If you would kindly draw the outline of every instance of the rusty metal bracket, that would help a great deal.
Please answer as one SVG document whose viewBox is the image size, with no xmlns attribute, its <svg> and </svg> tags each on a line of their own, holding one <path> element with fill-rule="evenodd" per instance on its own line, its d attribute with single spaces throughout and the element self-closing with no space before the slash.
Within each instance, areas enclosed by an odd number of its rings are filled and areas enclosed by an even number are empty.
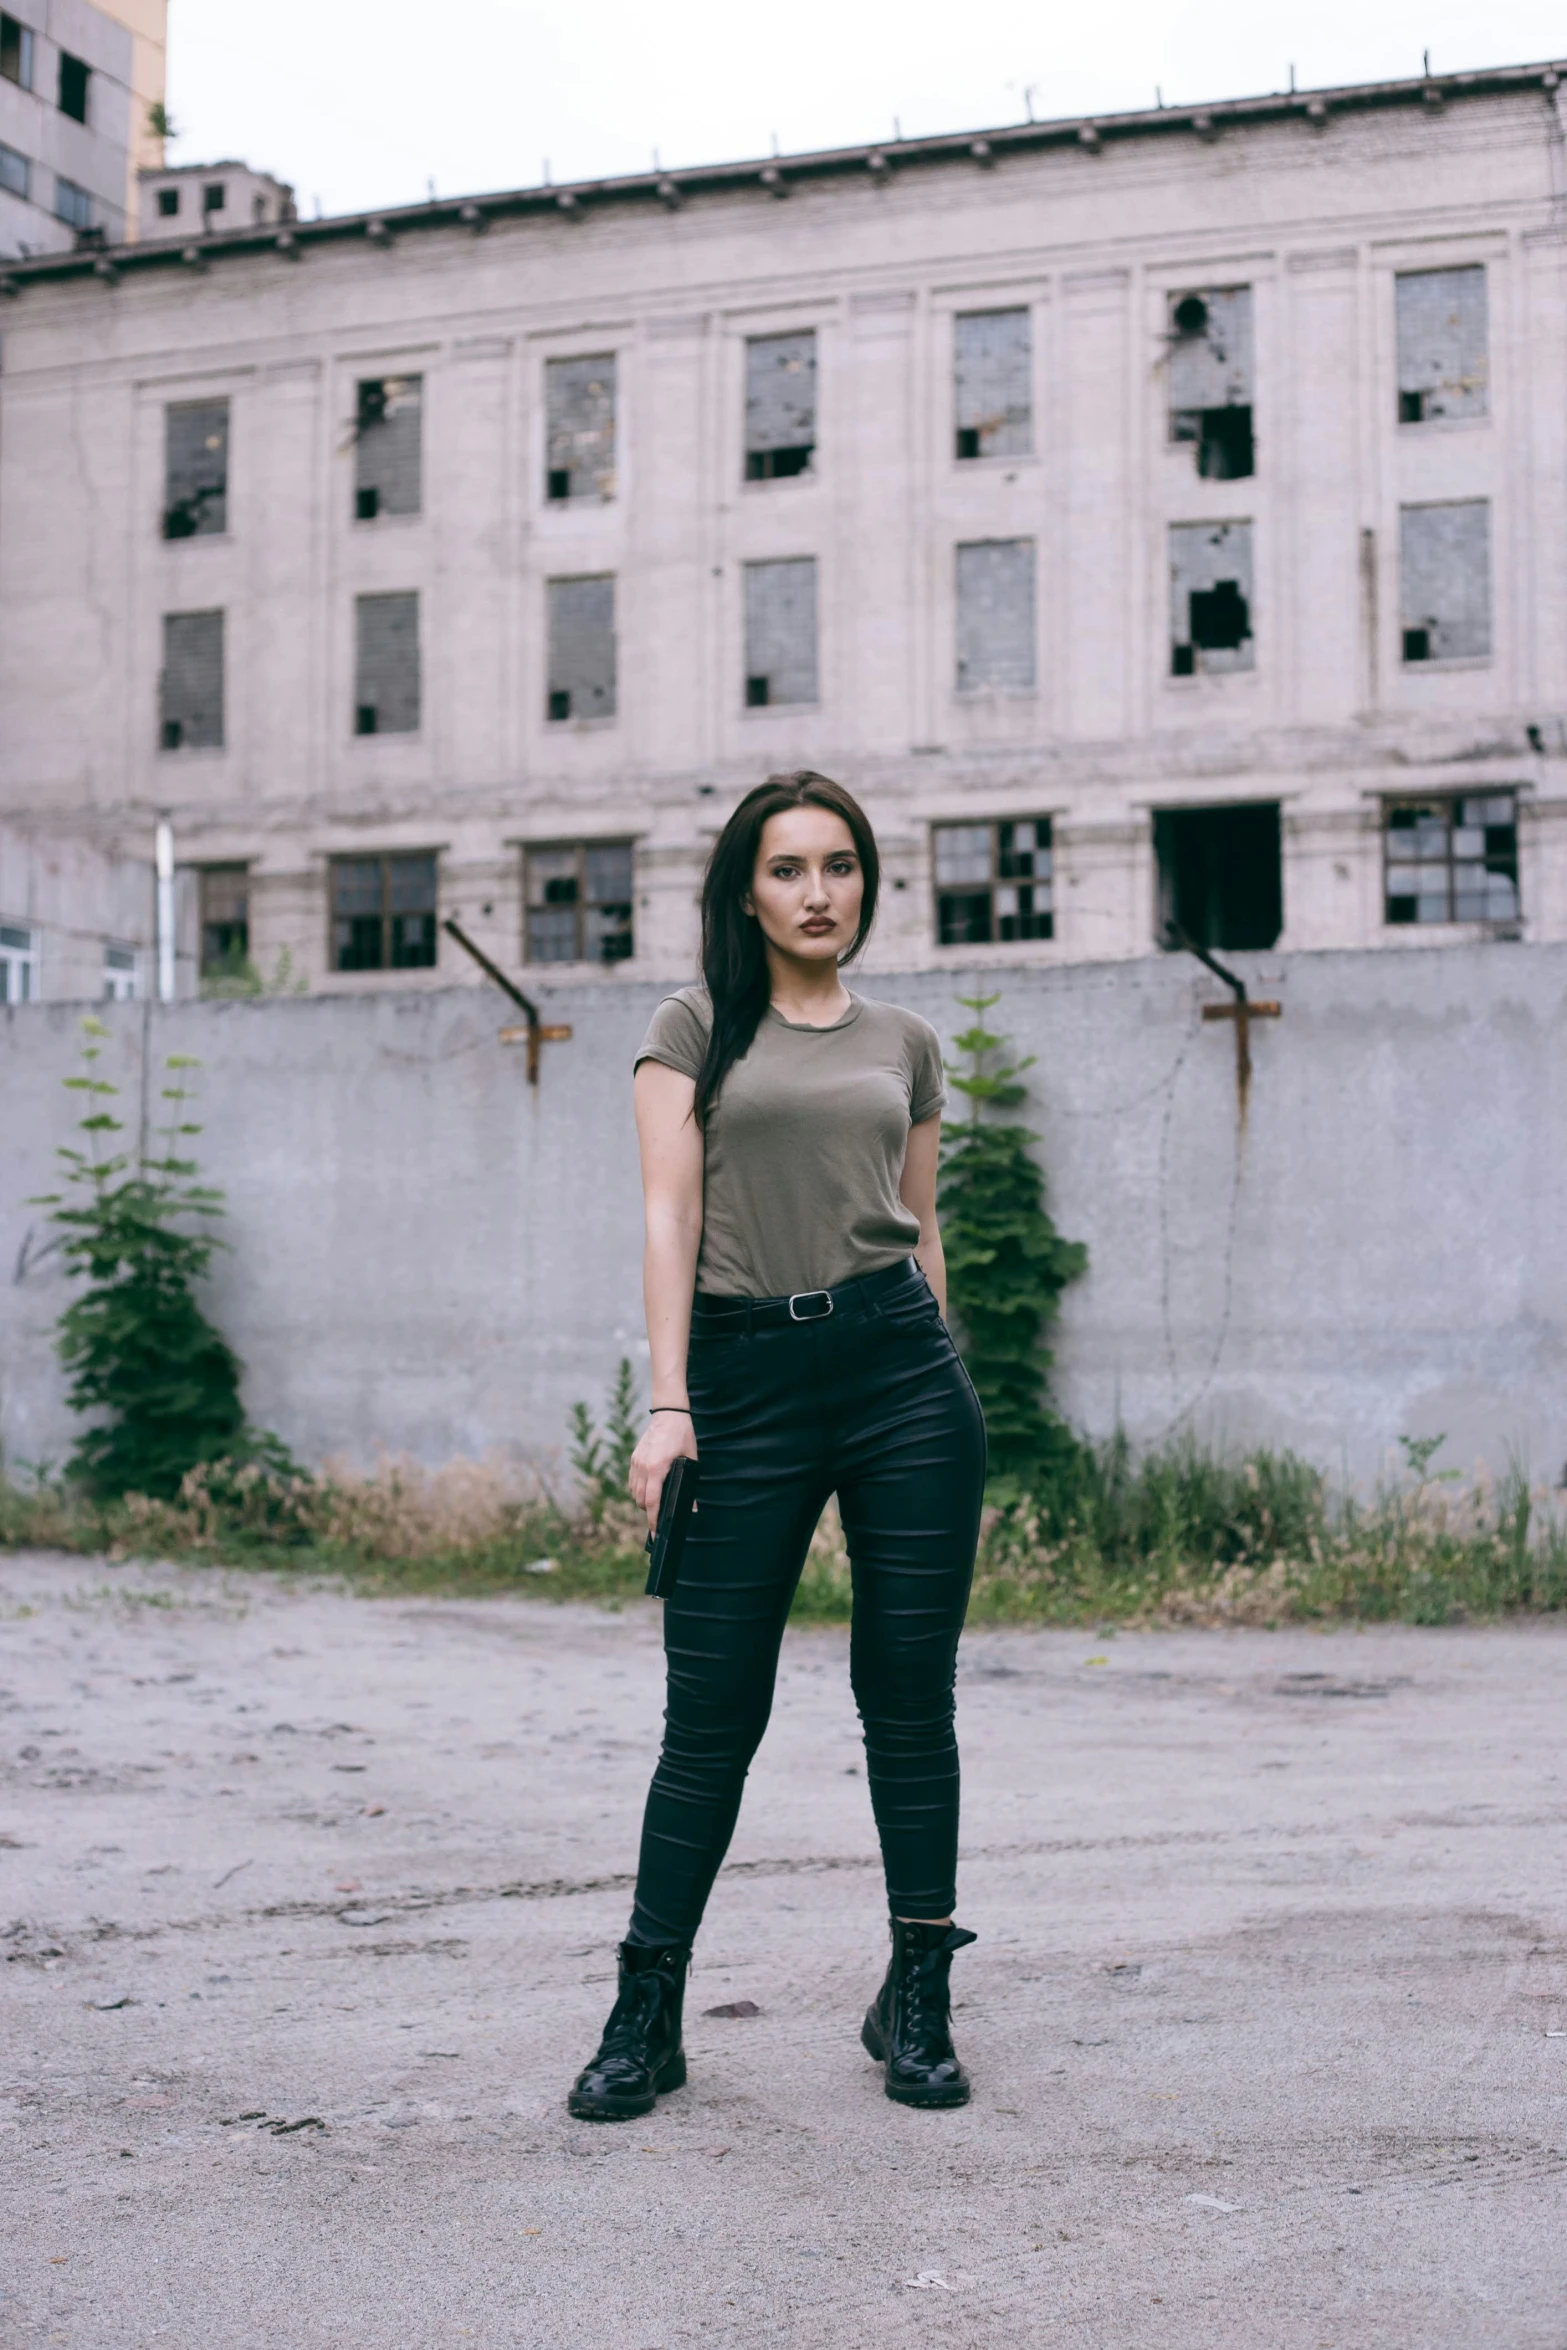
<svg viewBox="0 0 1567 2350">
<path fill-rule="evenodd" d="M 1206 1004 L 1201 1008 L 1204 1022 L 1234 1021 L 1236 1037 L 1236 1076 L 1238 1111 L 1243 1126 L 1247 1117 L 1252 1066 L 1250 1050 L 1250 1025 L 1254 1019 L 1278 1019 L 1283 1008 L 1277 1000 L 1250 1000 L 1244 980 L 1225 966 L 1172 922 L 1169 926 L 1169 937 L 1181 948 L 1191 953 L 1232 990 L 1234 1001 L 1229 1004 Z"/>
<path fill-rule="evenodd" d="M 441 925 L 492 980 L 524 1012 L 526 1025 L 501 1028 L 498 1040 L 507 1045 L 525 1042 L 527 1049 L 527 1082 L 537 1087 L 539 1079 L 540 1046 L 544 1041 L 568 1041 L 572 1035 L 571 1025 L 542 1023 L 537 1007 L 470 938 L 455 919 L 448 917 Z"/>
</svg>

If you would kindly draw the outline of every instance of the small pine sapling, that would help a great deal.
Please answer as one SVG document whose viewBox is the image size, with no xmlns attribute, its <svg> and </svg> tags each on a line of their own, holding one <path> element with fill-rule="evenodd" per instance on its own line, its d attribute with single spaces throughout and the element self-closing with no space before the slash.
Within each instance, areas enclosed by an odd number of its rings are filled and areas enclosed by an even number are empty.
<svg viewBox="0 0 1567 2350">
<path fill-rule="evenodd" d="M 995 1062 L 1006 1040 L 986 1027 L 982 1017 L 1000 998 L 995 994 L 957 999 L 975 1018 L 953 1042 L 968 1064 L 951 1082 L 970 1102 L 970 1117 L 945 1131 L 938 1201 L 952 1313 L 958 1325 L 964 1359 L 986 1414 L 992 1475 L 1023 1488 L 1057 1481 L 1073 1469 L 1080 1445 L 1048 1402 L 1045 1332 L 1058 1311 L 1061 1292 L 1087 1267 L 1087 1247 L 1061 1238 L 1044 1205 L 1044 1178 L 1032 1150 L 1038 1136 L 1022 1124 L 994 1122 L 995 1114 L 1014 1110 L 1027 1096 L 1020 1077 L 1034 1059 Z"/>
</svg>

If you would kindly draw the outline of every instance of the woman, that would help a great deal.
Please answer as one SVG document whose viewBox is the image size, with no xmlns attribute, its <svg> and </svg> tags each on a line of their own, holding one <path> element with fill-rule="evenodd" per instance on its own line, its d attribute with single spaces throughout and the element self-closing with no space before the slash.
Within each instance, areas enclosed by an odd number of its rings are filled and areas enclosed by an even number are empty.
<svg viewBox="0 0 1567 2350">
<path fill-rule="evenodd" d="M 986 1461 L 981 1409 L 944 1326 L 945 1269 L 934 1209 L 943 1075 L 936 1033 L 917 1015 L 850 995 L 839 974 L 866 941 L 876 909 L 879 858 L 868 820 L 845 788 L 809 771 L 771 778 L 741 801 L 716 844 L 703 886 L 703 988 L 685 988 L 661 1004 L 636 1057 L 635 1097 L 646 1211 L 645 1296 L 654 1400 L 630 1469 L 631 1494 L 654 1523 L 665 1472 L 682 1455 L 700 1459 L 699 1501 L 665 1619 L 668 1695 L 664 1744 L 648 1796 L 632 1920 L 620 1953 L 619 1994 L 598 2051 L 569 2094 L 569 2110 L 583 2119 L 633 2118 L 686 2079 L 680 2016 L 693 1939 L 737 1817 L 745 1776 L 767 1723 L 784 1625 L 812 1533 L 826 1500 L 836 1492 L 853 1568 L 851 1667 L 890 1899 L 892 1964 L 861 2032 L 894 2100 L 921 2106 L 961 2106 L 970 2092 L 948 2030 L 950 1958 L 975 1936 L 953 1924 L 958 1797 L 953 1691 L 956 1649 L 972 1574 Z"/>
</svg>

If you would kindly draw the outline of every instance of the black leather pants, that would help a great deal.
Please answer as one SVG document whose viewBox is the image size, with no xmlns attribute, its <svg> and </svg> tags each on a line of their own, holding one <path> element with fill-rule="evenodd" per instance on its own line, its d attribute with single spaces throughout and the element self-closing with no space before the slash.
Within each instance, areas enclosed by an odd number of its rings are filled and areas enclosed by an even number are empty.
<svg viewBox="0 0 1567 2350">
<path fill-rule="evenodd" d="M 986 1469 L 982 1411 L 923 1276 L 912 1261 L 837 1292 L 831 1317 L 751 1330 L 744 1312 L 696 1309 L 689 1361 L 690 1396 L 701 1464 L 700 1501 L 665 1618 L 668 1694 L 664 1742 L 647 1801 L 631 1934 L 641 1941 L 691 1941 L 733 1832 L 746 1775 L 769 1718 L 782 1633 L 809 1542 L 825 1502 L 836 1492 L 853 1568 L 851 1680 L 865 1735 L 869 1783 L 893 1915 L 939 1920 L 954 1909 L 960 1774 L 954 1728 L 954 1664 L 972 1573 Z"/>
</svg>

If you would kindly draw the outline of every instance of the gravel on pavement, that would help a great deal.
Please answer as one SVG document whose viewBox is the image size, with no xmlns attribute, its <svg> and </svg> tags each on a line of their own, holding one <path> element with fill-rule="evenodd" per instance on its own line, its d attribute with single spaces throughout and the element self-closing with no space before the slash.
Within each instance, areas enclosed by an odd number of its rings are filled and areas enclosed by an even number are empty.
<svg viewBox="0 0 1567 2350">
<path fill-rule="evenodd" d="M 884 1908 L 842 1633 L 791 1631 L 774 1716 L 699 1946 L 688 2002 L 689 2087 L 629 2126 L 576 2124 L 562 2101 L 606 2014 L 662 1699 L 656 1606 L 608 1612 L 532 1599 L 377 1599 L 266 1577 L 19 1554 L 0 1560 L 0 2311 L 2 2350 L 446 2350 L 673 2350 L 683 2344 L 811 2350 L 927 2342 L 964 2350 L 1564 2350 L 1567 2338 L 1567 1625 L 1208 1632 L 976 1631 L 964 1640 L 959 1687 L 965 1826 L 959 1916 L 981 1939 L 954 1962 L 955 2030 L 976 2094 L 963 2112 L 916 2113 L 889 2104 L 857 2034 L 886 1957 Z"/>
</svg>

